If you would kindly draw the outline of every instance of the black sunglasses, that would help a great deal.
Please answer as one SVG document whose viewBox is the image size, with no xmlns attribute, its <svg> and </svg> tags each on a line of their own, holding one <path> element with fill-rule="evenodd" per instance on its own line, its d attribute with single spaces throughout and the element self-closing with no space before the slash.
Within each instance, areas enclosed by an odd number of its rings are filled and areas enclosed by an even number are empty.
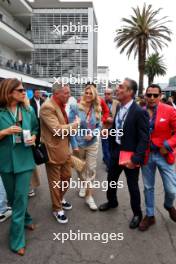
<svg viewBox="0 0 176 264">
<path fill-rule="evenodd" d="M 149 98 L 151 98 L 153 95 L 154 98 L 158 98 L 160 94 L 156 94 L 148 93 L 145 95 Z"/>
<path fill-rule="evenodd" d="M 16 89 L 14 90 L 20 93 L 26 92 L 26 89 L 22 88 L 20 89 Z"/>
</svg>

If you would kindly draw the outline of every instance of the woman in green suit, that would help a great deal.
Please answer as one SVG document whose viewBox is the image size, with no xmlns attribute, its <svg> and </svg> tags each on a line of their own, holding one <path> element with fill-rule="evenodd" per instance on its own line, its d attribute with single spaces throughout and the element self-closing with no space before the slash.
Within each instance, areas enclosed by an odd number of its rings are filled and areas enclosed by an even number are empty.
<svg viewBox="0 0 176 264">
<path fill-rule="evenodd" d="M 27 211 L 29 186 L 31 177 L 35 166 L 32 150 L 32 145 L 35 144 L 36 135 L 38 131 L 38 124 L 33 109 L 25 103 L 26 93 L 20 81 L 16 79 L 5 79 L 0 84 L 0 171 L 9 202 L 12 207 L 12 218 L 10 230 L 10 248 L 19 255 L 24 255 L 25 251 L 25 234 L 24 229 L 25 227 L 33 231 L 34 227 L 31 217 Z M 28 137 L 25 137 L 27 133 Z"/>
</svg>

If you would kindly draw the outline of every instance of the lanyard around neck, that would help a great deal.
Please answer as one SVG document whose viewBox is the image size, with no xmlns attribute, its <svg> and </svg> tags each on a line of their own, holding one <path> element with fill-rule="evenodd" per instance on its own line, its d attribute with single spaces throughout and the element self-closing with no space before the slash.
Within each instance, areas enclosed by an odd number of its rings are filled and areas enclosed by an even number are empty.
<svg viewBox="0 0 176 264">
<path fill-rule="evenodd" d="M 15 112 L 13 112 L 8 109 L 9 111 L 9 113 L 12 119 L 15 123 L 17 122 L 18 112 L 18 107 L 17 105 Z"/>
<path fill-rule="evenodd" d="M 118 127 L 120 130 L 122 127 L 122 125 L 125 120 L 126 117 L 129 111 L 129 110 L 128 108 L 124 114 L 123 115 L 121 119 L 120 116 L 120 110 L 117 115 Z"/>
<path fill-rule="evenodd" d="M 13 121 L 13 122 L 17 124 L 17 123 L 22 121 L 22 114 L 20 109 L 18 105 L 14 114 L 12 111 L 8 110 L 10 116 Z"/>
<path fill-rule="evenodd" d="M 155 107 L 153 111 L 153 116 L 149 119 L 149 123 L 150 135 L 153 131 L 155 126 L 156 117 L 157 113 L 157 107 Z"/>
</svg>

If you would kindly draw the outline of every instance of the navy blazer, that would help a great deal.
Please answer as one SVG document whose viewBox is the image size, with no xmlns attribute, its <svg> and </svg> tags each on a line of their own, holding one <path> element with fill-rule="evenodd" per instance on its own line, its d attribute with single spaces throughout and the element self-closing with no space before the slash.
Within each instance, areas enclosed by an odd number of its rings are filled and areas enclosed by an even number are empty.
<svg viewBox="0 0 176 264">
<path fill-rule="evenodd" d="M 38 115 L 37 104 L 34 98 L 34 97 L 30 100 L 30 104 L 33 108 L 37 118 L 38 118 Z M 41 97 L 40 99 L 40 104 L 41 106 L 44 102 L 44 101 Z"/>
<path fill-rule="evenodd" d="M 121 145 L 116 144 L 116 137 L 114 136 L 109 135 L 109 141 L 110 151 L 113 158 L 115 154 L 121 150 L 127 151 L 134 152 L 134 154 L 132 158 L 132 162 L 136 164 L 143 164 L 145 156 L 145 153 L 148 147 L 149 141 L 149 115 L 147 111 L 143 109 L 135 102 L 134 101 L 130 107 L 130 108 L 124 123 L 123 128 L 123 135 L 121 138 Z M 113 124 L 111 129 L 116 129 L 115 121 L 116 119 L 117 114 L 121 106 L 117 106 L 116 113 Z"/>
</svg>

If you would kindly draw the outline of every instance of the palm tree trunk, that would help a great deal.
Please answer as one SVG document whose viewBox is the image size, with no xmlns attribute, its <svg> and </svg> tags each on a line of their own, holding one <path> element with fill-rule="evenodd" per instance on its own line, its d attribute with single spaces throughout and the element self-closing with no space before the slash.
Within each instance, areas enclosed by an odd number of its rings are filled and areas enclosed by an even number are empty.
<svg viewBox="0 0 176 264">
<path fill-rule="evenodd" d="M 145 66 L 146 52 L 146 45 L 145 40 L 141 39 L 139 42 L 138 60 L 138 64 L 139 76 L 139 88 L 138 95 L 142 95 L 143 93 L 143 87 L 144 89 L 143 85 L 144 77 Z"/>
<path fill-rule="evenodd" d="M 149 86 L 153 83 L 154 79 L 154 76 L 148 76 L 148 86 Z"/>
<path fill-rule="evenodd" d="M 150 77 L 148 77 L 148 86 L 150 86 L 151 82 Z"/>
<path fill-rule="evenodd" d="M 143 87 L 144 73 L 144 69 L 141 65 L 139 68 L 139 88 L 138 95 L 142 95 L 143 93 Z"/>
</svg>

